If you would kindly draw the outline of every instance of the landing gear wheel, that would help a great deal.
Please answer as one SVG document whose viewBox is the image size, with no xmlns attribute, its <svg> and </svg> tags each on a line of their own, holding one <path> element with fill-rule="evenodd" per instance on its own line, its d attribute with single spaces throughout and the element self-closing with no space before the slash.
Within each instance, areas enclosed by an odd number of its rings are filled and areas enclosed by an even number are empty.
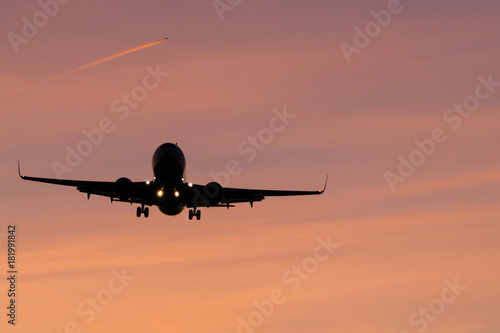
<svg viewBox="0 0 500 333">
<path fill-rule="evenodd" d="M 137 217 L 140 217 L 142 213 L 143 214 L 146 219 L 149 215 L 149 209 L 147 206 L 145 209 L 144 204 L 143 204 L 139 207 L 137 207 L 136 213 Z"/>
<path fill-rule="evenodd" d="M 191 220 L 192 220 L 194 215 L 194 211 L 192 209 L 190 210 L 189 211 L 189 217 L 188 215 L 190 221 Z"/>
<path fill-rule="evenodd" d="M 196 215 L 196 219 L 199 220 L 200 220 L 201 216 L 201 211 L 199 210 L 197 210 L 195 214 Z"/>
</svg>

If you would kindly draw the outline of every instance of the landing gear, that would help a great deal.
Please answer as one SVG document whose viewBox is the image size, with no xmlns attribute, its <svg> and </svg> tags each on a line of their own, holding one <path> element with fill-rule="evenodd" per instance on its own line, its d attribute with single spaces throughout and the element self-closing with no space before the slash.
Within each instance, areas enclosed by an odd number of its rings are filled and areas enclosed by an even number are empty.
<svg viewBox="0 0 500 333">
<path fill-rule="evenodd" d="M 199 220 L 201 219 L 201 211 L 196 209 L 196 208 L 189 210 L 189 220 L 192 220 L 195 215 L 196 217 L 196 219 Z"/>
<path fill-rule="evenodd" d="M 143 212 L 145 218 L 147 218 L 149 215 L 149 209 L 148 207 L 144 207 L 144 204 L 140 206 L 142 207 L 137 207 L 136 214 L 137 217 L 140 217 Z"/>
</svg>

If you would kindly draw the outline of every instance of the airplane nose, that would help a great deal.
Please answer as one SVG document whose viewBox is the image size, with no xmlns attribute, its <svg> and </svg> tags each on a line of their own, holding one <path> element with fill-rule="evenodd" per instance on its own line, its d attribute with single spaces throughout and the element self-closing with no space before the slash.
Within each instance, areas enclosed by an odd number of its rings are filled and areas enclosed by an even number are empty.
<svg viewBox="0 0 500 333">
<path fill-rule="evenodd" d="M 176 178 L 183 178 L 185 167 L 185 159 L 183 153 L 177 145 L 170 143 L 165 143 L 158 147 L 153 156 L 153 171 L 155 176 L 158 180 L 164 182 Z"/>
</svg>

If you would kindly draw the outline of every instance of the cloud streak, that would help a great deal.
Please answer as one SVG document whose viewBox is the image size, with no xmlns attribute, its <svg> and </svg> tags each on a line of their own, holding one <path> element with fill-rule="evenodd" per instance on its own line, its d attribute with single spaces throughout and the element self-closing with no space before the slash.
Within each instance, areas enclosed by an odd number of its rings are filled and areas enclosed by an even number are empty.
<svg viewBox="0 0 500 333">
<path fill-rule="evenodd" d="M 115 54 L 101 59 L 72 69 L 55 75 L 45 79 L 32 84 L 26 86 L 7 94 L 0 96 L 2 98 L 33 88 L 44 83 L 58 79 L 66 76 L 95 66 L 118 58 L 137 51 L 154 46 L 158 44 L 162 43 L 169 38 L 164 39 L 155 41 L 138 46 L 132 48 Z"/>
</svg>

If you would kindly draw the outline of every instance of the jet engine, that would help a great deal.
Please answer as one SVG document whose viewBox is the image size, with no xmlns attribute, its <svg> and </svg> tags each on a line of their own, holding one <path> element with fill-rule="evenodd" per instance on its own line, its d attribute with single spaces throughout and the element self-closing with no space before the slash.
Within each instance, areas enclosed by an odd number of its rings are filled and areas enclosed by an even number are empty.
<svg viewBox="0 0 500 333">
<path fill-rule="evenodd" d="M 213 206 L 217 205 L 222 201 L 223 195 L 223 189 L 221 185 L 219 183 L 215 182 L 209 182 L 204 188 L 204 194 L 209 204 L 209 205 Z"/>
<path fill-rule="evenodd" d="M 129 200 L 132 197 L 133 193 L 133 184 L 131 180 L 125 177 L 124 177 L 117 179 L 114 185 L 114 195 L 123 201 Z"/>
</svg>

